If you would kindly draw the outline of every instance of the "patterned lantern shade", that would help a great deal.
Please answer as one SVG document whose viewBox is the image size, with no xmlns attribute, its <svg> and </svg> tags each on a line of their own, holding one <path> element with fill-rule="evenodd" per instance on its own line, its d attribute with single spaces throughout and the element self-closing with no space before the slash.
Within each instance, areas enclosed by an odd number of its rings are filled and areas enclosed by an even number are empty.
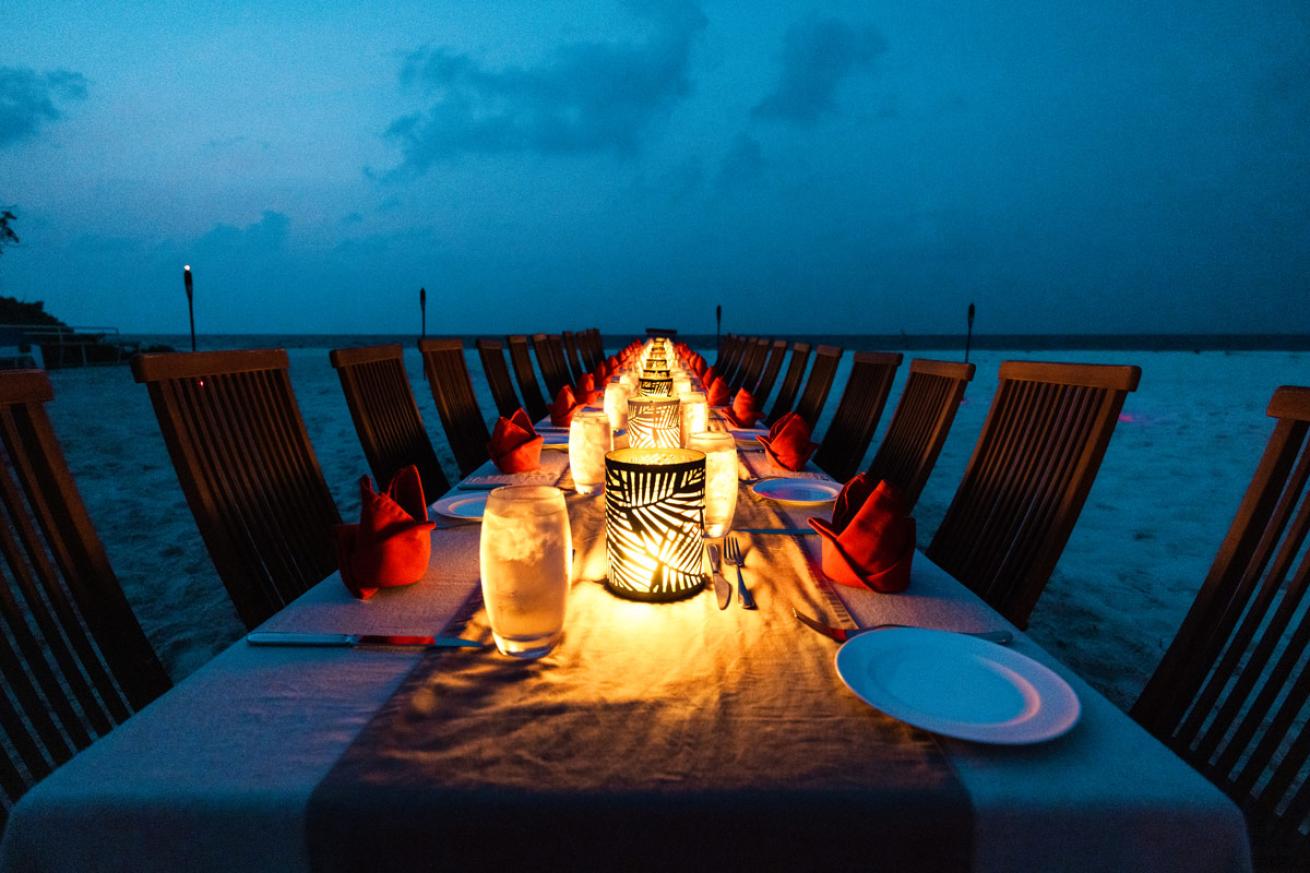
<svg viewBox="0 0 1310 873">
<path fill-rule="evenodd" d="M 645 369 L 639 383 L 639 389 L 642 394 L 665 397 L 672 395 L 673 387 L 673 381 L 668 370 Z"/>
<path fill-rule="evenodd" d="M 627 428 L 630 446 L 634 448 L 675 448 L 681 445 L 680 418 L 680 403 L 676 398 L 641 395 L 629 398 Z"/>
<path fill-rule="evenodd" d="M 608 566 L 606 585 L 614 594 L 634 600 L 668 601 L 686 598 L 704 587 L 702 521 L 705 488 L 706 460 L 704 453 L 683 449 L 647 449 L 629 448 L 610 452 L 606 457 L 606 547 Z"/>
</svg>

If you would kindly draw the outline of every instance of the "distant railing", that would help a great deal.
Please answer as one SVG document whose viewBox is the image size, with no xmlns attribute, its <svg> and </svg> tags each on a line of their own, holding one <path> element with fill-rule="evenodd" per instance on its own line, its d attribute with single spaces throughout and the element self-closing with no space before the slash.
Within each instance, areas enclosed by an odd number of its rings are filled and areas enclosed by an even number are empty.
<svg viewBox="0 0 1310 873">
<path fill-rule="evenodd" d="M 138 343 L 126 343 L 115 340 L 121 333 L 116 326 L 81 326 L 14 324 L 0 324 L 0 346 L 17 346 L 38 345 L 41 349 L 45 369 L 124 363 L 137 349 Z"/>
</svg>

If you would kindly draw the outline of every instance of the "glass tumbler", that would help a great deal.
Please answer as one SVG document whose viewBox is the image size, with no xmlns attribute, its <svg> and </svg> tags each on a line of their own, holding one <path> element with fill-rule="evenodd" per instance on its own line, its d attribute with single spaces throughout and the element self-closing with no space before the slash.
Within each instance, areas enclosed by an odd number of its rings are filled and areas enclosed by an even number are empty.
<svg viewBox="0 0 1310 873">
<path fill-rule="evenodd" d="M 572 569 L 572 546 L 570 525 L 563 492 L 551 486 L 505 486 L 490 491 L 481 526 L 480 561 L 482 593 L 496 646 L 503 655 L 527 659 L 538 658 L 551 651 L 561 636 Z"/>
<path fill-rule="evenodd" d="M 605 411 L 579 410 L 571 419 L 568 446 L 570 469 L 575 488 L 580 495 L 595 495 L 603 490 L 605 478 L 605 455 L 612 450 L 611 421 Z"/>
<path fill-rule="evenodd" d="M 688 448 L 702 452 L 706 455 L 706 473 L 704 527 L 705 536 L 713 538 L 724 536 L 731 527 L 736 505 L 739 485 L 736 443 L 732 435 L 724 432 L 707 431 L 690 435 Z"/>
</svg>

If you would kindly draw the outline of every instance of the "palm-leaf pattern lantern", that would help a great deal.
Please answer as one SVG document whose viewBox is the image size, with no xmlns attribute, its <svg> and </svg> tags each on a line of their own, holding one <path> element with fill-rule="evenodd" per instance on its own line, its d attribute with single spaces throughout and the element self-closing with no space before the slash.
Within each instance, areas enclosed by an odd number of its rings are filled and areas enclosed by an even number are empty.
<svg viewBox="0 0 1310 873">
<path fill-rule="evenodd" d="M 607 587 L 618 596 L 637 600 L 662 601 L 681 599 L 699 591 L 704 586 L 702 525 L 706 471 L 704 453 L 685 449 L 652 449 L 631 448 L 612 451 L 606 456 L 606 529 L 608 566 Z"/>
</svg>

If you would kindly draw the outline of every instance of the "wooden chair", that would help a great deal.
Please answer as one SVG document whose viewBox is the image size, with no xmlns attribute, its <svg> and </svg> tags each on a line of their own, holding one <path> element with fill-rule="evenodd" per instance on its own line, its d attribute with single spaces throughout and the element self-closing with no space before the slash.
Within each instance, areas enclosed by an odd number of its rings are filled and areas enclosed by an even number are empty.
<svg viewBox="0 0 1310 873">
<path fill-rule="evenodd" d="M 735 351 L 737 339 L 736 335 L 729 333 L 722 336 L 719 341 L 715 361 L 713 365 L 717 373 L 721 374 L 724 367 L 726 367 Z"/>
<path fill-rule="evenodd" d="M 555 398 L 564 386 L 573 384 L 574 380 L 563 354 L 562 340 L 558 335 L 534 334 L 531 339 L 545 383 L 549 398 Z"/>
<path fill-rule="evenodd" d="M 449 444 L 462 476 L 467 476 L 489 458 L 488 445 L 490 437 L 486 421 L 478 405 L 465 359 L 462 339 L 427 339 L 418 343 L 424 362 L 424 368 Z"/>
<path fill-rule="evenodd" d="M 563 331 L 561 335 L 567 362 L 574 377 L 574 381 L 580 380 L 583 374 L 589 372 L 592 368 L 584 365 L 576 335 L 569 331 Z"/>
<path fill-rule="evenodd" d="M 43 406 L 54 397 L 45 372 L 32 370 L 0 372 L 0 505 L 0 556 L 4 570 L 0 585 L 0 669 L 4 690 L 0 695 L 0 831 L 13 805 L 28 788 L 171 687 L 168 677 L 136 620 L 87 513 Z"/>
<path fill-rule="evenodd" d="M 742 387 L 749 390 L 758 382 L 770 342 L 767 338 L 753 338 L 748 341 L 748 346 L 742 360 L 742 364 L 735 375 L 731 386 L 734 392 Z"/>
<path fill-rule="evenodd" d="M 588 363 L 593 370 L 601 364 L 606 358 L 603 341 L 602 337 L 598 328 L 592 328 L 587 331 L 587 341 L 584 348 L 590 350 L 590 355 L 588 358 Z"/>
<path fill-rule="evenodd" d="M 1057 563 L 1090 490 L 1115 427 L 1127 393 L 1136 390 L 1141 372 L 1136 366 L 1084 365 L 1009 361 L 1001 365 L 997 392 L 958 490 L 927 552 L 928 557 L 979 595 L 1012 622 L 1023 627 Z"/>
<path fill-rule="evenodd" d="M 330 350 L 329 361 L 337 371 L 360 443 L 379 488 L 385 488 L 397 471 L 412 464 L 418 467 L 425 495 L 430 502 L 449 490 L 450 484 L 440 465 L 422 421 L 403 362 L 403 350 L 399 344 Z"/>
<path fill-rule="evenodd" d="M 288 375 L 288 358 L 282 348 L 217 352 L 146 354 L 131 359 L 135 381 L 145 383 L 178 478 L 214 565 L 244 623 L 252 629 L 337 568 L 333 529 L 341 520 L 307 434 Z"/>
<path fill-rule="evenodd" d="M 507 346 L 526 412 L 535 423 L 548 413 L 549 407 L 543 396 L 533 363 L 528 337 L 523 335 L 512 335 L 507 337 Z"/>
<path fill-rule="evenodd" d="M 811 348 L 807 342 L 793 342 L 791 358 L 772 409 L 766 423 L 771 425 L 792 409 L 807 365 Z"/>
<path fill-rule="evenodd" d="M 1310 444 L 1310 387 L 1281 387 L 1275 392 L 1266 412 L 1277 422 L 1235 517 L 1206 578 L 1176 636 L 1130 713 L 1135 719 L 1236 801 L 1246 814 L 1256 856 L 1272 869 L 1310 870 L 1310 783 L 1305 772 L 1310 742 L 1307 700 L 1310 695 L 1310 668 L 1302 664 L 1310 637 L 1310 557 L 1304 550 L 1310 530 Z"/>
<path fill-rule="evenodd" d="M 886 480 L 897 487 L 909 510 L 914 507 L 932 471 L 948 436 L 966 388 L 976 372 L 973 364 L 916 359 L 911 361 L 910 373 L 887 431 L 868 471 L 873 480 Z"/>
<path fill-rule="evenodd" d="M 716 361 L 714 368 L 717 375 L 730 382 L 738 367 L 744 350 L 746 341 L 744 337 L 729 334 L 724 340 L 722 350 Z"/>
<path fill-rule="evenodd" d="M 509 418 L 521 405 L 515 390 L 503 352 L 504 344 L 498 340 L 487 338 L 479 338 L 475 344 L 479 353 L 484 374 L 500 415 Z"/>
<path fill-rule="evenodd" d="M 776 382 L 787 348 L 787 341 L 780 339 L 772 343 L 767 359 L 759 379 L 754 387 L 750 388 L 758 403 L 762 408 L 767 401 Z"/>
<path fill-rule="evenodd" d="M 859 469 L 880 420 L 896 374 L 904 356 L 899 353 L 860 352 L 854 355 L 851 372 L 835 414 L 814 457 L 815 463 L 840 482 L 848 481 Z"/>
<path fill-rule="evenodd" d="M 807 422 L 812 430 L 817 427 L 819 418 L 825 406 L 843 351 L 840 347 L 821 345 L 815 351 L 814 360 L 806 386 L 795 408 L 798 415 Z"/>
</svg>

